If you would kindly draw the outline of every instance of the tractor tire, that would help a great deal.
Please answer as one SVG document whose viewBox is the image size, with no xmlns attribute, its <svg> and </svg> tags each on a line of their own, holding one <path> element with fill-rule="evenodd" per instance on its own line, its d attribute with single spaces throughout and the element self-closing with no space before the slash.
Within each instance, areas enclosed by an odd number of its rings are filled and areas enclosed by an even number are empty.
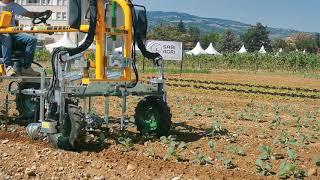
<svg viewBox="0 0 320 180">
<path fill-rule="evenodd" d="M 172 122 L 171 121 L 172 114 L 171 116 L 170 109 L 166 102 L 164 102 L 162 97 L 154 96 L 148 96 L 139 102 L 135 110 L 135 114 L 134 116 L 137 129 L 141 134 L 146 135 L 150 135 L 158 137 L 165 136 L 169 135 L 169 134 Z"/>
<path fill-rule="evenodd" d="M 35 122 L 37 119 L 36 115 L 39 116 L 39 102 L 37 102 L 33 100 L 34 96 L 26 95 L 21 93 L 17 93 L 16 96 L 15 103 L 16 101 L 16 107 L 20 115 L 20 118 L 24 120 L 31 120 L 31 122 Z M 18 90 L 31 89 L 40 89 L 40 85 L 39 83 L 29 82 L 20 82 L 18 86 Z"/>
</svg>

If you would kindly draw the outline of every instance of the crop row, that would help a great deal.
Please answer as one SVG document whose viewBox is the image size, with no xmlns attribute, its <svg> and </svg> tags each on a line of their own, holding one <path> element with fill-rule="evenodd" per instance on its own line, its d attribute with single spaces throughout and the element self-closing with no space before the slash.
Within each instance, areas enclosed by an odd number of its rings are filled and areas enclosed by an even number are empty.
<svg viewBox="0 0 320 180">
<path fill-rule="evenodd" d="M 173 82 L 169 80 L 170 81 L 167 81 L 166 85 L 170 87 L 176 87 L 191 88 L 203 90 L 220 91 L 230 92 L 234 92 L 250 94 L 257 94 L 268 95 L 279 96 L 288 97 L 305 98 L 316 99 L 320 99 L 320 95 L 318 92 L 308 91 L 304 91 L 292 90 L 284 89 L 266 88 L 251 86 L 253 87 L 247 86 L 230 85 L 226 84 L 213 84 L 201 83 L 185 82 L 181 81 Z"/>
<path fill-rule="evenodd" d="M 238 86 L 245 87 L 260 88 L 269 89 L 280 90 L 299 91 L 309 92 L 320 93 L 320 90 L 316 89 L 312 89 L 296 87 L 292 87 L 276 86 L 265 85 L 257 84 L 239 83 L 228 82 L 214 81 L 201 80 L 189 79 L 170 78 L 166 78 L 166 80 L 170 81 L 179 82 L 197 83 L 204 84 L 219 85 Z"/>
</svg>

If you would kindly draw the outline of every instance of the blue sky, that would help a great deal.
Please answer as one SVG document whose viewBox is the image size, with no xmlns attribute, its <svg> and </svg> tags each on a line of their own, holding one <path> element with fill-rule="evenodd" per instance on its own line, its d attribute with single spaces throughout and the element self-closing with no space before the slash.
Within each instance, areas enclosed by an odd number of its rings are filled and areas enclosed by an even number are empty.
<svg viewBox="0 0 320 180">
<path fill-rule="evenodd" d="M 320 0 L 133 0 L 133 3 L 145 5 L 148 10 L 172 11 L 183 12 L 204 17 L 220 18 L 234 20 L 246 23 L 254 24 L 257 22 L 262 22 L 263 24 L 271 27 L 286 28 L 312 32 L 320 32 Z"/>
</svg>

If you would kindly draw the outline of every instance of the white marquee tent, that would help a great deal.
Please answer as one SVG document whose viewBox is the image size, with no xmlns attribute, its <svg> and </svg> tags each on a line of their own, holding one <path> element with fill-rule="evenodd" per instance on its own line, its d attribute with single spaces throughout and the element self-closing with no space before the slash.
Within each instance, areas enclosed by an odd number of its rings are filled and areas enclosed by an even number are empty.
<svg viewBox="0 0 320 180">
<path fill-rule="evenodd" d="M 219 53 L 213 46 L 211 42 L 210 44 L 206 50 L 204 51 L 208 54 L 213 55 L 221 55 L 221 53 Z"/>
<path fill-rule="evenodd" d="M 115 48 L 114 51 L 115 52 L 121 54 L 123 50 L 123 48 L 121 47 L 117 47 L 119 48 Z M 136 53 L 141 53 L 141 50 L 137 47 L 139 46 L 135 45 L 135 49 Z"/>
<path fill-rule="evenodd" d="M 195 49 L 194 47 L 191 51 L 186 52 L 186 54 L 190 55 L 194 55 L 197 56 L 203 54 L 207 54 L 205 50 L 201 47 L 200 42 L 198 42 L 196 46 L 195 45 Z"/>
<path fill-rule="evenodd" d="M 266 54 L 267 53 L 264 46 L 263 45 L 259 51 L 260 54 Z"/>
<path fill-rule="evenodd" d="M 281 47 L 279 50 L 279 53 L 282 53 L 283 51 L 283 49 Z"/>
<path fill-rule="evenodd" d="M 243 45 L 239 51 L 237 52 L 241 54 L 243 53 L 247 53 L 247 51 L 244 45 Z"/>
<path fill-rule="evenodd" d="M 54 48 L 62 47 L 71 48 L 75 48 L 76 46 L 76 45 L 71 39 L 70 41 L 69 34 L 70 33 L 65 32 L 62 38 L 58 41 L 54 43 L 46 45 L 45 47 L 50 53 L 52 52 Z"/>
</svg>

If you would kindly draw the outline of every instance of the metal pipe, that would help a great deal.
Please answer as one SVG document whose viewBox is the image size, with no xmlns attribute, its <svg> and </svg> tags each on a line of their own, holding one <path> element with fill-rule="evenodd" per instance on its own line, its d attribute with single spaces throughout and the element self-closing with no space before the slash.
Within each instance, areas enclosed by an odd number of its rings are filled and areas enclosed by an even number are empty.
<svg viewBox="0 0 320 180">
<path fill-rule="evenodd" d="M 104 119 L 104 120 L 106 124 L 107 127 L 109 123 L 109 96 L 105 96 L 105 102 L 103 103 L 105 103 L 104 107 L 105 105 Z"/>
<path fill-rule="evenodd" d="M 44 121 L 44 110 L 45 112 L 44 107 L 45 109 L 44 104 L 44 100 L 45 102 L 44 96 L 42 93 L 40 96 L 40 115 L 39 120 L 40 122 Z M 41 91 L 43 91 L 44 93 L 45 89 L 45 73 L 43 68 L 41 68 L 41 80 L 40 87 Z"/>
<path fill-rule="evenodd" d="M 121 130 L 125 129 L 124 128 L 125 115 L 126 109 L 126 98 L 127 94 L 126 93 L 126 89 L 121 89 L 122 97 L 122 105 L 121 120 Z"/>
<path fill-rule="evenodd" d="M 92 109 L 92 97 L 90 97 L 92 96 L 88 97 L 88 114 L 90 114 Z"/>
<path fill-rule="evenodd" d="M 5 101 L 5 131 L 9 130 L 8 129 L 8 116 L 9 102 L 9 96 L 7 93 Z"/>
</svg>

